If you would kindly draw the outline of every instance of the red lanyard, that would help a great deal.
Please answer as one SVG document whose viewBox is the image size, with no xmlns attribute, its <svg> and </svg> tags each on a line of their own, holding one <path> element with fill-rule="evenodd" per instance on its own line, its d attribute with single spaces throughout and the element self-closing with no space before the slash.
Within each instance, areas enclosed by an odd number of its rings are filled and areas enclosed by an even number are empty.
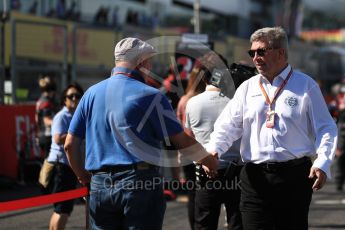
<svg viewBox="0 0 345 230">
<path fill-rule="evenodd" d="M 133 78 L 134 76 L 128 73 L 124 72 L 116 72 L 112 74 L 112 76 L 119 75 L 119 74 L 127 76 Z"/>
<path fill-rule="evenodd" d="M 270 100 L 268 95 L 265 90 L 261 82 L 261 79 L 259 79 L 259 84 L 262 92 L 266 100 L 266 103 L 268 103 L 270 108 L 270 111 L 272 111 L 272 106 L 275 102 L 279 94 L 285 86 L 287 83 L 293 72 L 292 67 L 288 75 L 275 92 L 272 100 Z"/>
</svg>

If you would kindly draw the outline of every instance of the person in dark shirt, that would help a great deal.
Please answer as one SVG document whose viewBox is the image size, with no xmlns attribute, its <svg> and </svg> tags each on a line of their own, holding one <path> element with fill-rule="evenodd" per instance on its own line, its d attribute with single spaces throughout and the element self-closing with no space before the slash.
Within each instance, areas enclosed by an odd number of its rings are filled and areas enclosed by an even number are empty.
<svg viewBox="0 0 345 230">
<path fill-rule="evenodd" d="M 55 99 L 56 88 L 56 84 L 50 76 L 44 76 L 39 79 L 39 86 L 42 93 L 40 97 L 36 103 L 36 108 L 35 119 L 38 130 L 38 134 L 39 144 L 41 148 L 44 152 L 45 156 L 48 156 L 50 150 L 51 140 L 51 130 L 52 120 L 54 116 L 58 109 L 58 105 Z"/>
</svg>

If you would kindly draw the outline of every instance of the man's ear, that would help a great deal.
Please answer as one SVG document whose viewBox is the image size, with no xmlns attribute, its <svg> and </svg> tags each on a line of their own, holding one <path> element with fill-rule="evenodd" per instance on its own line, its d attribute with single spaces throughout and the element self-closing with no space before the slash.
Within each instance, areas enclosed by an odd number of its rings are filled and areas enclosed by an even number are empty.
<svg viewBox="0 0 345 230">
<path fill-rule="evenodd" d="M 278 51 L 280 56 L 284 58 L 285 60 L 286 54 L 286 50 L 282 48 L 281 47 Z"/>
</svg>

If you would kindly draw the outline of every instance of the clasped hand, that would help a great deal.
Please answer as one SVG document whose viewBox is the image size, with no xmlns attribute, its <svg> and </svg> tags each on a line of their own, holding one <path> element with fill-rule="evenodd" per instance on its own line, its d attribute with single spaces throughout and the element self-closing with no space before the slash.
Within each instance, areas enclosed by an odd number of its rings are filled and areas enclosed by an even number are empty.
<svg viewBox="0 0 345 230">
<path fill-rule="evenodd" d="M 219 163 L 218 158 L 218 154 L 216 153 L 212 153 L 206 157 L 199 162 L 200 163 L 201 163 L 203 168 L 205 172 L 209 178 L 215 178 L 217 175 L 217 171 Z"/>
</svg>

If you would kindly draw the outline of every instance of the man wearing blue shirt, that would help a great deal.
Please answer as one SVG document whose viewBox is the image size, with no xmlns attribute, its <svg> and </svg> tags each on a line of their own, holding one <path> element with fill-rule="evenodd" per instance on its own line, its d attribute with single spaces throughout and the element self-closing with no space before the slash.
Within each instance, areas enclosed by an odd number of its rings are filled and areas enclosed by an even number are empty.
<svg viewBox="0 0 345 230">
<path fill-rule="evenodd" d="M 155 53 L 154 48 L 147 43 L 135 38 L 126 38 L 117 43 L 114 54 L 116 67 L 113 69 L 111 77 L 93 86 L 86 92 L 79 105 L 72 120 L 66 142 L 65 147 L 71 166 L 81 183 L 86 184 L 90 183 L 90 223 L 92 229 L 104 229 L 108 228 L 123 229 L 161 229 L 165 210 L 165 202 L 162 189 L 162 181 L 156 166 L 162 161 L 161 146 L 163 140 L 167 144 L 172 144 L 188 156 L 209 166 L 213 169 L 217 169 L 217 160 L 203 149 L 201 145 L 184 133 L 176 118 L 172 109 L 166 98 L 159 91 L 145 84 L 144 73 L 151 69 L 151 58 Z M 86 138 L 86 149 L 85 170 L 82 161 L 82 156 L 80 152 L 80 142 Z"/>
</svg>

